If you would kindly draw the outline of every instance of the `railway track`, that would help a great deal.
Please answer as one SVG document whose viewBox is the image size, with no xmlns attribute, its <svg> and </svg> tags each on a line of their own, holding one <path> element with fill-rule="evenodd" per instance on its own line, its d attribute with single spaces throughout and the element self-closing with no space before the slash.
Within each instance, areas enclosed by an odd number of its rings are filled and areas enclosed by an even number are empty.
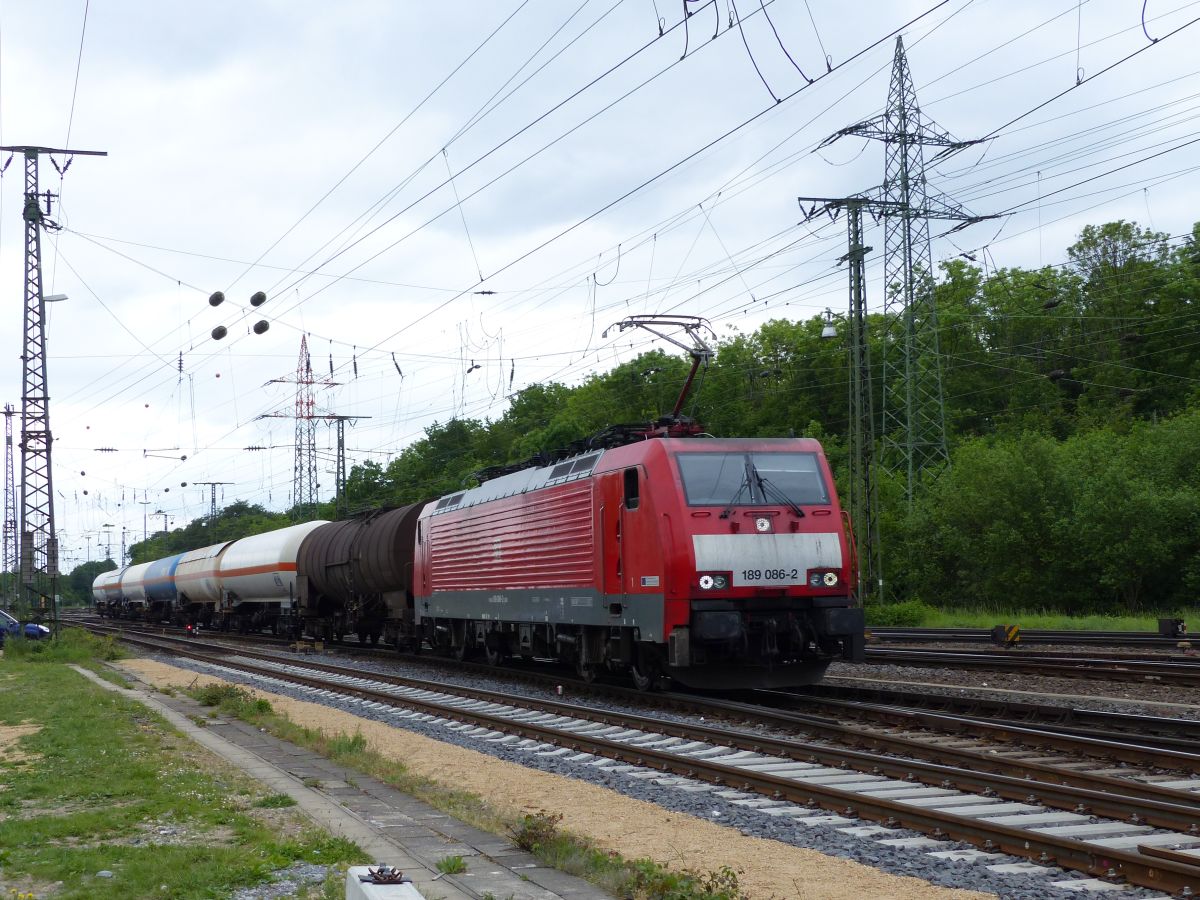
<svg viewBox="0 0 1200 900">
<path fill-rule="evenodd" d="M 879 687 L 848 686 L 822 683 L 791 692 L 811 704 L 824 704 L 826 708 L 855 708 L 859 705 L 868 705 L 930 710 L 960 717 L 1014 725 L 1036 725 L 1043 729 L 1064 726 L 1079 734 L 1090 734 L 1109 738 L 1124 737 L 1151 740 L 1157 746 L 1193 751 L 1200 747 L 1200 720 L 1114 712 L 1005 699 L 1001 700 L 968 696 L 908 691 Z"/>
<path fill-rule="evenodd" d="M 1054 759 L 1046 753 L 1068 754 L 1057 762 L 1071 764 L 1080 757 L 1107 760 L 1144 771 L 1154 769 L 1200 772 L 1200 721 L 1080 710 L 1073 722 L 1064 707 L 1028 704 L 962 703 L 959 710 L 952 709 L 957 699 L 947 695 L 906 694 L 889 697 L 888 692 L 842 689 L 819 685 L 793 692 L 755 691 L 725 698 L 677 692 L 645 693 L 619 684 L 580 681 L 552 666 L 500 667 L 425 654 L 398 656 L 394 651 L 351 644 L 339 647 L 358 655 L 391 661 L 400 659 L 426 666 L 521 682 L 549 691 L 565 686 L 573 696 L 594 696 L 639 707 L 649 706 L 788 731 L 798 729 L 877 750 L 942 759 L 951 751 L 938 737 L 970 735 L 979 742 L 975 750 L 960 748 L 963 761 L 986 769 L 997 753 L 1036 751 L 1044 766 L 1024 769 L 1021 777 L 1049 777 Z M 261 644 L 259 636 L 218 633 L 208 639 L 239 644 Z M 1021 716 L 1000 716 L 995 713 L 1007 707 L 1021 711 Z M 99 625 L 113 633 L 130 633 L 125 627 Z M 267 642 L 281 648 L 292 642 L 272 637 Z M 895 734 L 896 727 L 908 729 L 904 736 Z"/>
<path fill-rule="evenodd" d="M 715 790 L 765 814 L 818 823 L 831 817 L 813 816 L 816 807 L 973 844 L 986 854 L 1001 852 L 1173 892 L 1200 890 L 1200 809 L 1200 779 L 1172 779 L 1152 785 L 1088 771 L 1061 769 L 1026 760 L 994 758 L 983 766 L 980 754 L 948 747 L 937 748 L 943 761 L 899 757 L 904 741 L 880 735 L 864 735 L 826 718 L 743 706 L 742 716 L 760 723 L 765 715 L 808 732 L 814 741 L 592 708 L 556 700 L 541 700 L 376 673 L 225 647 L 204 647 L 189 639 L 126 634 L 122 639 L 162 652 L 185 656 L 270 689 L 272 685 L 341 696 L 374 712 L 438 722 L 480 741 L 500 742 L 578 763 L 602 764 L 631 777 L 653 778 L 666 786 Z M 854 741 L 879 742 L 890 740 L 886 752 L 870 752 Z"/>
<path fill-rule="evenodd" d="M 1020 631 L 1020 644 L 1090 645 L 1124 647 L 1138 646 L 1172 648 L 1187 637 L 1166 636 L 1156 632 L 1054 630 L 1035 630 Z M 872 640 L 877 642 L 946 643 L 987 643 L 993 641 L 993 630 L 989 628 L 962 628 L 876 627 L 869 629 Z"/>
<path fill-rule="evenodd" d="M 1150 682 L 1190 687 L 1200 687 L 1200 658 L 1166 659 L 1137 658 L 1133 659 L 1047 653 L 1015 653 L 1005 650 L 990 652 L 963 650 L 921 650 L 902 648 L 867 648 L 865 663 L 918 667 L 943 667 L 1004 672 L 1030 673 L 1046 676 L 1138 682 Z"/>
</svg>

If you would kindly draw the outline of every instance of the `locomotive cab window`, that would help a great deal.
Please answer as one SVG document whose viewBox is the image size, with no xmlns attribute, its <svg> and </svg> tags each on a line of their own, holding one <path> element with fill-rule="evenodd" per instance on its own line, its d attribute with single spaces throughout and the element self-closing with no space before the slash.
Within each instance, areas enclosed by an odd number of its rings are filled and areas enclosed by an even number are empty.
<svg viewBox="0 0 1200 900">
<path fill-rule="evenodd" d="M 748 506 L 797 504 L 802 505 L 829 505 L 829 493 L 814 453 L 802 452 L 780 452 L 764 451 L 748 453 L 740 452 L 718 453 L 698 452 L 677 454 L 676 458 L 682 477 L 687 501 L 690 506 Z"/>
<path fill-rule="evenodd" d="M 624 504 L 626 508 L 630 510 L 637 509 L 640 503 L 639 486 L 639 475 L 638 468 L 629 468 L 624 470 Z"/>
</svg>

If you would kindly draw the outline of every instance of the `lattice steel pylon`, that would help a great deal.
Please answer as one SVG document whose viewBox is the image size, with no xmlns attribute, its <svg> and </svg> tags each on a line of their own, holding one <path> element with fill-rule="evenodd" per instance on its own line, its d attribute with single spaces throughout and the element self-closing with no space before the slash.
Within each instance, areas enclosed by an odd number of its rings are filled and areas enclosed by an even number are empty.
<svg viewBox="0 0 1200 900">
<path fill-rule="evenodd" d="M 318 498 L 316 463 L 316 424 L 314 418 L 315 399 L 313 390 L 314 380 L 306 336 L 302 335 L 298 364 L 295 379 L 296 389 L 295 412 L 295 446 L 293 492 L 294 514 L 299 520 L 315 514 Z"/>
<path fill-rule="evenodd" d="M 962 227 L 988 217 L 973 215 L 958 205 L 930 191 L 925 174 L 924 149 L 927 145 L 954 150 L 974 143 L 958 141 L 932 123 L 923 121 L 901 36 L 897 37 L 887 108 L 881 116 L 844 128 L 822 143 L 822 147 L 844 136 L 860 136 L 885 142 L 885 180 L 881 187 L 865 194 L 895 204 L 880 212 L 885 222 L 885 332 L 881 337 L 883 385 L 880 407 L 880 464 L 905 476 L 909 503 L 923 475 L 949 462 L 929 227 L 929 219 L 958 220 Z"/>
<path fill-rule="evenodd" d="M 4 408 L 5 425 L 4 492 L 2 557 L 0 557 L 0 578 L 4 579 L 0 587 L 0 593 L 7 605 L 14 600 L 18 566 L 18 534 L 16 514 L 16 493 L 15 488 L 13 432 L 12 420 L 16 412 L 11 404 L 6 404 Z"/>
<path fill-rule="evenodd" d="M 60 175 L 64 174 L 76 155 L 105 156 L 105 152 L 65 150 L 36 146 L 9 146 L 0 150 L 23 155 L 25 162 L 25 185 L 23 211 L 25 226 L 23 386 L 22 396 L 21 461 L 20 567 L 24 601 L 28 601 L 30 617 L 38 621 L 49 616 L 57 630 L 57 610 L 58 542 L 55 529 L 51 457 L 52 435 L 50 430 L 46 359 L 45 300 L 42 291 L 41 264 L 41 232 L 44 227 L 55 231 L 58 227 L 50 218 L 54 196 L 51 192 L 39 193 L 38 165 L 41 155 L 57 154 L 69 157 L 62 167 L 52 160 Z M 3 168 L 11 162 L 11 154 Z"/>
<path fill-rule="evenodd" d="M 314 378 L 306 335 L 302 336 L 296 373 L 293 378 L 272 379 L 269 383 L 290 383 L 296 386 L 295 408 L 293 413 L 265 413 L 258 418 L 293 418 L 295 422 L 295 445 L 292 502 L 292 518 L 297 521 L 304 521 L 315 517 L 319 501 L 316 464 L 316 421 L 325 417 L 315 413 L 314 385 L 331 386 L 337 385 L 332 380 Z"/>
</svg>

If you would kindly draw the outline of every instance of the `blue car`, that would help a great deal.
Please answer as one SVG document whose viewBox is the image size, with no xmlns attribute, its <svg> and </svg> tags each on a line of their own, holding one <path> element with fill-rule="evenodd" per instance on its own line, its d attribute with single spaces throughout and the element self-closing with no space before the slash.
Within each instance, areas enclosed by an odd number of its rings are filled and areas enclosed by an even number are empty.
<svg viewBox="0 0 1200 900">
<path fill-rule="evenodd" d="M 38 640 L 48 638 L 52 631 L 46 626 L 37 623 L 29 622 L 22 626 L 19 620 L 4 610 L 0 610 L 0 645 L 1 647 L 5 638 L 11 636 L 23 636 L 27 639 Z"/>
</svg>

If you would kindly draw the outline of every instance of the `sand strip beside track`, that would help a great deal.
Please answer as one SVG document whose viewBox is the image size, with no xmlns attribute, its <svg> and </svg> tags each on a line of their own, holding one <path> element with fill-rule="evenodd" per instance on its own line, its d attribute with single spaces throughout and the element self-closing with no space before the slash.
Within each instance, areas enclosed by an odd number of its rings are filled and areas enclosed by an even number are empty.
<svg viewBox="0 0 1200 900">
<path fill-rule="evenodd" d="M 321 705 L 256 690 L 254 694 L 270 701 L 274 709 L 297 724 L 333 734 L 362 732 L 372 750 L 403 763 L 410 772 L 479 795 L 499 808 L 516 812 L 542 810 L 563 815 L 562 826 L 628 858 L 648 857 L 673 867 L 709 871 L 725 865 L 742 872 L 741 884 L 753 898 L 796 898 L 800 900 L 860 900 L 865 896 L 905 900 L 972 900 L 996 895 L 937 887 L 915 878 L 890 875 L 858 863 L 772 841 L 744 836 L 736 831 L 634 799 L 585 782 L 535 770 Z M 139 678 L 158 688 L 198 686 L 221 680 L 150 660 L 134 659 L 118 664 Z"/>
</svg>

